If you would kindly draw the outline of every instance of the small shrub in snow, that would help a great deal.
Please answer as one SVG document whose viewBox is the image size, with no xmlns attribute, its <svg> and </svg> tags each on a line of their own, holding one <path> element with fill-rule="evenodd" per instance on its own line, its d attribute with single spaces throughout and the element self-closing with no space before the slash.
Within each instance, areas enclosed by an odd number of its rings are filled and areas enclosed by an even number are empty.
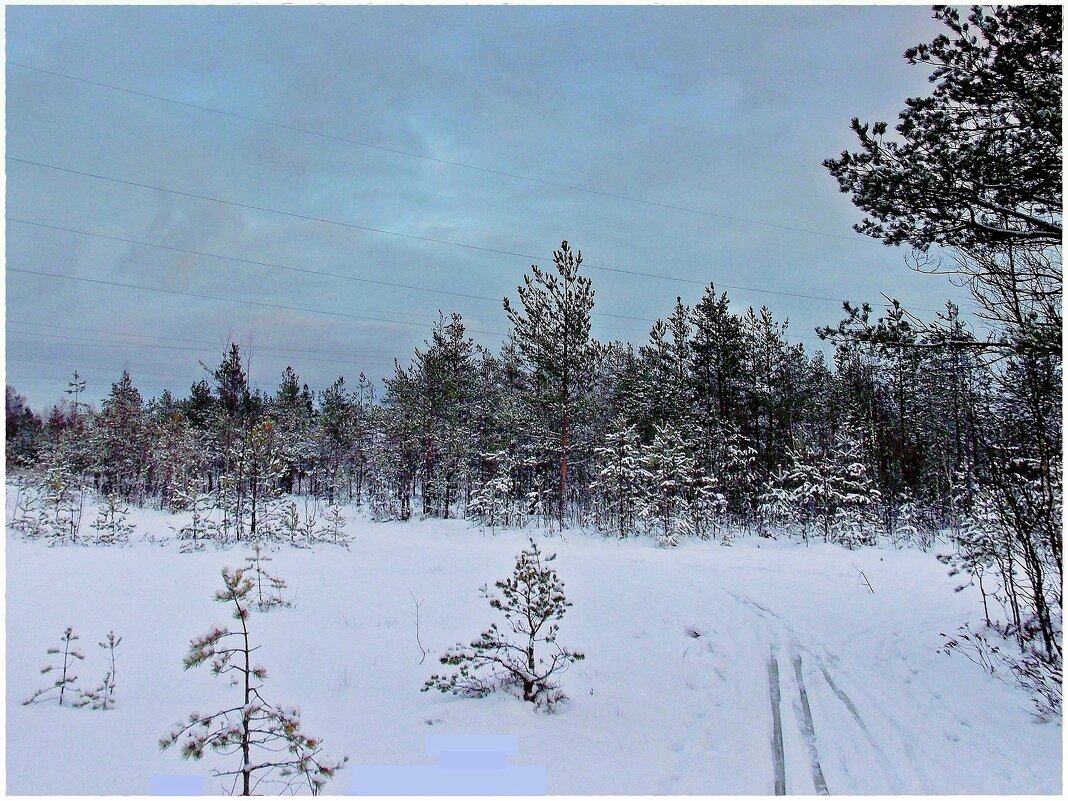
<svg viewBox="0 0 1068 801">
<path fill-rule="evenodd" d="M 24 536 L 30 539 L 36 539 L 46 532 L 48 528 L 48 513 L 43 507 L 43 494 L 40 487 L 30 479 L 16 482 L 16 494 L 11 507 L 12 513 L 10 525 L 13 529 L 21 531 Z"/>
<path fill-rule="evenodd" d="M 186 550 L 200 550 L 203 546 L 202 541 L 210 536 L 214 530 L 210 518 L 210 514 L 213 508 L 213 496 L 207 493 L 201 492 L 198 487 L 192 486 L 186 489 L 177 490 L 175 496 L 182 509 L 190 511 L 190 522 L 178 529 L 177 534 L 178 539 L 185 541 L 182 547 Z"/>
<path fill-rule="evenodd" d="M 636 426 L 629 424 L 626 417 L 621 414 L 612 420 L 604 439 L 604 446 L 593 449 L 595 462 L 598 466 L 595 479 L 590 488 L 600 494 L 595 523 L 598 529 L 606 533 L 616 533 L 621 540 L 635 529 L 643 498 L 643 487 L 648 477 L 642 466 L 640 444 Z"/>
<path fill-rule="evenodd" d="M 313 495 L 306 495 L 302 497 L 303 511 L 300 523 L 298 527 L 298 534 L 308 543 L 314 542 L 320 530 L 319 519 L 322 514 L 322 504 L 319 498 Z"/>
<path fill-rule="evenodd" d="M 288 537 L 290 544 L 294 546 L 302 546 L 310 544 L 315 541 L 320 530 L 318 523 L 321 510 L 319 499 L 308 494 L 302 498 L 303 510 L 293 499 L 282 504 L 278 515 L 279 523 L 279 531 L 284 537 Z"/>
<path fill-rule="evenodd" d="M 491 597 L 490 606 L 503 612 L 515 641 L 494 623 L 468 646 L 457 644 L 439 659 L 442 664 L 457 667 L 458 671 L 450 675 L 434 675 L 424 684 L 423 691 L 433 689 L 464 696 L 482 697 L 499 689 L 508 689 L 520 692 L 524 700 L 549 709 L 566 697 L 552 678 L 576 661 L 584 659 L 584 654 L 566 649 L 557 642 L 558 622 L 570 606 L 555 570 L 542 563 L 554 560 L 555 554 L 544 559 L 533 538 L 529 547 L 519 554 L 511 577 L 495 583 L 502 597 Z"/>
<path fill-rule="evenodd" d="M 116 650 L 123 639 L 110 630 L 105 639 L 97 644 L 105 651 L 108 662 L 108 669 L 101 684 L 95 689 L 88 691 L 83 691 L 81 700 L 75 703 L 75 706 L 90 706 L 94 709 L 106 711 L 115 707 Z"/>
<path fill-rule="evenodd" d="M 208 714 L 193 711 L 186 721 L 180 721 L 158 743 L 164 751 L 182 738 L 181 758 L 199 760 L 207 749 L 225 756 L 238 755 L 240 762 L 232 769 L 212 771 L 214 776 L 233 776 L 233 790 L 245 796 L 261 790 L 262 785 L 276 785 L 284 792 L 294 792 L 305 787 L 315 796 L 348 760 L 333 761 L 322 755 L 322 741 L 300 731 L 300 712 L 295 708 L 275 706 L 265 700 L 261 692 L 267 673 L 264 667 L 252 663 L 251 656 L 256 647 L 251 644 L 248 628 L 254 583 L 244 570 L 231 571 L 225 567 L 222 572 L 224 588 L 216 593 L 215 600 L 233 606 L 233 618 L 241 624 L 239 630 L 216 626 L 205 634 L 192 640 L 184 664 L 186 670 L 209 662 L 212 674 L 230 677 L 231 685 L 239 688 L 240 695 L 230 707 Z"/>
<path fill-rule="evenodd" d="M 520 526 L 524 522 L 521 504 L 515 497 L 514 481 L 513 477 L 518 467 L 517 458 L 512 448 L 505 448 L 500 451 L 482 454 L 481 459 L 483 475 L 473 481 L 470 498 L 467 507 L 467 516 L 481 527 L 488 527 L 493 530 L 500 526 Z"/>
<path fill-rule="evenodd" d="M 301 521 L 299 510 L 295 501 L 291 500 L 282 504 L 278 514 L 279 529 L 282 534 L 289 537 L 290 544 L 296 545 Z"/>
<path fill-rule="evenodd" d="M 948 638 L 940 651 L 948 655 L 959 653 L 982 669 L 991 676 L 1000 677 L 999 666 L 1004 661 L 1001 655 L 1001 647 L 989 637 L 981 632 L 973 631 L 967 623 L 959 628 L 957 636 Z"/>
<path fill-rule="evenodd" d="M 1008 648 L 1010 632 L 1007 626 L 1003 632 L 997 625 L 986 626 L 984 631 L 976 631 L 966 624 L 959 628 L 956 635 L 947 639 L 941 651 L 948 655 L 959 653 L 994 677 L 1007 682 L 1011 681 L 1031 696 L 1037 716 L 1044 721 L 1060 717 L 1062 709 L 1062 665 L 1060 661 L 1048 659 L 1034 644 L 1036 632 L 1026 632 L 1022 654 Z"/>
<path fill-rule="evenodd" d="M 1030 695 L 1038 717 L 1043 720 L 1049 720 L 1061 717 L 1062 709 L 1063 683 L 1062 678 L 1062 662 L 1050 660 L 1036 648 L 1028 648 L 1020 658 L 1013 660 L 1010 666 L 1017 684 Z"/>
<path fill-rule="evenodd" d="M 58 671 L 60 675 L 52 684 L 35 692 L 30 698 L 22 703 L 26 705 L 44 700 L 51 693 L 57 693 L 59 704 L 64 705 L 65 699 L 71 696 L 77 696 L 77 691 L 74 685 L 78 677 L 72 672 L 76 660 L 84 660 L 84 653 L 73 644 L 80 637 L 73 633 L 72 627 L 67 627 L 61 639 L 61 646 L 48 648 L 46 652 L 50 655 L 62 655 L 62 660 L 55 660 L 61 664 L 49 664 L 40 670 L 41 674 L 49 674 Z"/>
<path fill-rule="evenodd" d="M 349 541 L 344 529 L 347 518 L 342 513 L 340 506 L 336 505 L 330 507 L 325 517 L 325 525 L 322 531 L 323 538 L 328 540 L 336 545 L 341 545 L 347 548 Z"/>
<path fill-rule="evenodd" d="M 43 463 L 41 476 L 43 533 L 50 539 L 52 545 L 58 545 L 77 542 L 84 510 L 86 491 L 83 477 L 75 472 L 62 454 L 57 450 L 56 455 Z"/>
<path fill-rule="evenodd" d="M 93 543 L 106 545 L 123 544 L 127 542 L 134 529 L 133 525 L 127 522 L 128 508 L 115 493 L 110 493 L 105 497 L 103 505 L 100 506 L 96 520 L 90 526 L 97 532 Z"/>
<path fill-rule="evenodd" d="M 268 572 L 264 564 L 273 560 L 267 556 L 262 547 L 256 543 L 252 555 L 245 558 L 246 566 L 243 571 L 252 580 L 254 587 L 253 593 L 257 608 L 261 611 L 266 611 L 279 606 L 288 607 L 292 605 L 291 601 L 286 599 L 283 594 L 287 588 L 285 580 Z"/>
</svg>

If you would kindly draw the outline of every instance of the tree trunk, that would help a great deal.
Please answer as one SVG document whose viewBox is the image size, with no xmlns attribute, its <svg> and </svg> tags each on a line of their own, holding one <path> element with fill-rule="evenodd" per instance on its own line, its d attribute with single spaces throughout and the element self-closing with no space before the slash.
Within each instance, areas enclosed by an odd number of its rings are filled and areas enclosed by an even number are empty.
<svg viewBox="0 0 1068 801">
<path fill-rule="evenodd" d="M 568 453 L 569 441 L 569 418 L 568 411 L 565 409 L 562 420 L 561 441 L 562 442 L 561 453 L 560 485 L 559 492 L 559 520 L 562 529 L 564 525 L 567 504 Z"/>
</svg>

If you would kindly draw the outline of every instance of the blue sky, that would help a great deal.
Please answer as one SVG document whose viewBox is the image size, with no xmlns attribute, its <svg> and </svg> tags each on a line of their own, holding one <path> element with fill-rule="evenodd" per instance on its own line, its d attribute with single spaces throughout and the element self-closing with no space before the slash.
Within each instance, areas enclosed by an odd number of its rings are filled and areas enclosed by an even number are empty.
<svg viewBox="0 0 1068 801">
<path fill-rule="evenodd" d="M 478 342 L 496 348 L 509 328 L 499 299 L 514 293 L 532 259 L 421 241 L 185 197 L 21 163 L 14 158 L 353 225 L 543 257 L 567 238 L 589 263 L 695 280 L 878 303 L 883 291 L 918 307 L 936 308 L 963 293 L 943 279 L 909 271 L 904 253 L 852 233 L 860 216 L 820 163 L 852 145 L 849 118 L 894 120 L 906 97 L 927 92 L 926 72 L 902 59 L 904 49 L 939 32 L 926 7 L 12 7 L 6 8 L 9 61 L 398 150 L 722 215 L 702 215 L 574 191 L 244 121 L 12 66 L 7 67 L 7 215 L 24 221 L 269 263 L 492 298 L 461 298 L 243 264 L 12 222 L 7 225 L 7 267 L 379 318 L 362 320 L 7 272 L 7 378 L 39 408 L 57 401 L 73 368 L 89 378 L 89 398 L 99 401 L 125 366 L 148 397 L 167 387 L 181 396 L 218 359 L 228 338 L 253 346 L 253 381 L 270 390 L 289 362 L 313 388 L 363 371 L 377 381 L 424 340 L 438 311 L 463 313 Z M 669 314 L 677 294 L 690 305 L 701 297 L 701 285 L 592 270 L 598 312 L 640 318 L 596 317 L 594 336 L 643 343 L 653 319 Z M 766 304 L 808 348 L 819 348 L 812 329 L 839 320 L 840 303 L 728 289 L 736 310 Z M 744 218 L 826 235 L 723 219 Z"/>
</svg>

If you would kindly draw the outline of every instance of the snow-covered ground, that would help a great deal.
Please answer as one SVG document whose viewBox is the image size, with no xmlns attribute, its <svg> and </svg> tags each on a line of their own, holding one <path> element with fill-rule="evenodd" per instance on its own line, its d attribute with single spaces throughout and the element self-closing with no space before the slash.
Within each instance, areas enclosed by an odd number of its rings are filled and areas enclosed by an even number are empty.
<svg viewBox="0 0 1068 801">
<path fill-rule="evenodd" d="M 350 519 L 351 549 L 276 550 L 270 568 L 288 581 L 296 605 L 253 616 L 250 629 L 269 673 L 264 694 L 276 703 L 299 705 L 307 732 L 324 737 L 328 754 L 350 756 L 350 765 L 431 765 L 423 744 L 427 734 L 505 734 L 519 737 L 514 763 L 545 766 L 551 794 L 773 794 L 775 787 L 769 667 L 778 672 L 786 792 L 815 793 L 814 757 L 830 793 L 944 794 L 1061 792 L 1061 725 L 1034 721 L 1028 698 L 961 657 L 938 653 L 945 637 L 981 608 L 970 591 L 955 593 L 945 568 L 927 553 L 742 539 L 732 547 L 693 540 L 669 551 L 645 539 L 617 541 L 582 533 L 482 532 L 459 520 L 377 524 Z M 7 542 L 7 792 L 13 794 L 148 794 L 153 775 L 206 773 L 214 762 L 187 763 L 156 745 L 172 724 L 195 709 L 205 713 L 233 699 L 234 690 L 204 667 L 182 671 L 189 639 L 228 619 L 228 610 L 212 599 L 222 566 L 240 567 L 246 552 L 239 548 L 182 554 L 174 542 L 146 543 L 143 535 L 170 537 L 167 514 L 138 510 L 136 543 L 124 548 L 50 547 L 9 535 Z M 587 654 L 561 680 L 572 701 L 547 715 L 506 694 L 475 700 L 419 691 L 446 647 L 469 640 L 498 618 L 478 589 L 506 576 L 531 533 L 558 558 L 554 563 L 573 605 L 561 625 L 560 642 Z M 48 681 L 38 671 L 65 628 L 73 626 L 88 657 L 79 670 L 84 685 L 94 687 L 106 671 L 98 642 L 112 628 L 120 635 L 116 710 L 105 712 L 20 703 Z M 421 665 L 415 634 L 413 594 L 421 603 L 420 635 L 431 654 Z M 326 791 L 348 793 L 353 772 L 347 767 Z M 811 712 L 810 738 L 798 688 L 802 681 Z M 876 592 L 857 584 L 862 569 Z"/>
</svg>

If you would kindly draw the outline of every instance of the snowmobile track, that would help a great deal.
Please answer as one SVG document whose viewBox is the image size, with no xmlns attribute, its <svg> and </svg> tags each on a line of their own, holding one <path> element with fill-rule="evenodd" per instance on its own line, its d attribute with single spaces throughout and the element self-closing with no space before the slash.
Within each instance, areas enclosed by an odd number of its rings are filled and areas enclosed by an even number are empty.
<svg viewBox="0 0 1068 801">
<path fill-rule="evenodd" d="M 768 664 L 770 699 L 773 719 L 772 734 L 772 753 L 775 778 L 775 795 L 786 795 L 785 761 L 781 715 L 781 696 L 778 665 L 777 657 L 773 649 L 769 655 Z"/>
<path fill-rule="evenodd" d="M 800 654 L 796 654 L 793 659 L 794 671 L 798 686 L 801 712 L 802 735 L 808 747 L 814 787 L 818 795 L 828 795 L 829 791 L 820 765 L 812 716 L 807 692 L 802 675 L 802 660 Z"/>
</svg>

